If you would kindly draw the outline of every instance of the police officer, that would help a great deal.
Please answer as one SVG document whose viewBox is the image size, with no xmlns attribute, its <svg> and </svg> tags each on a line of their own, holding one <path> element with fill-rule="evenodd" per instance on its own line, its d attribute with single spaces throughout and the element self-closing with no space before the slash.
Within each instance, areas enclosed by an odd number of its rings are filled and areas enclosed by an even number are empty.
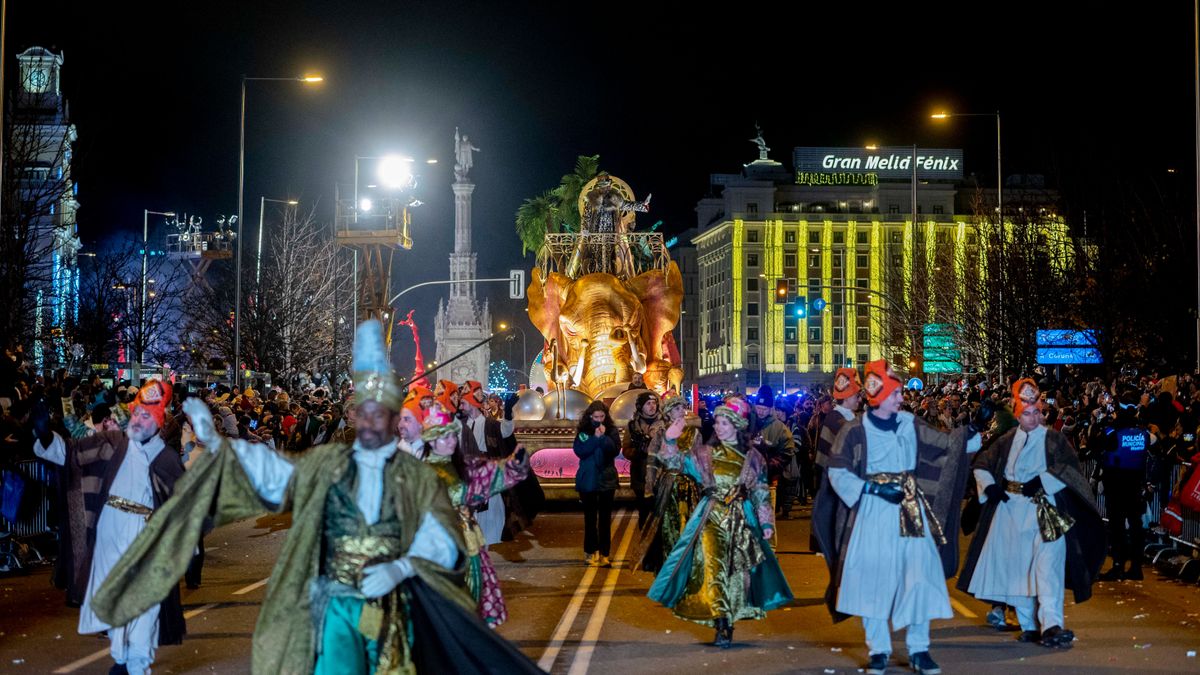
<svg viewBox="0 0 1200 675">
<path fill-rule="evenodd" d="M 1139 581 L 1144 578 L 1141 567 L 1144 544 L 1142 517 L 1146 509 L 1146 494 L 1150 487 L 1147 477 L 1149 447 L 1156 439 L 1145 429 L 1138 426 L 1136 420 L 1138 401 L 1136 393 L 1130 391 L 1121 394 L 1113 421 L 1098 440 L 1106 509 L 1113 562 L 1113 567 L 1098 577 L 1106 581 L 1133 580 Z"/>
</svg>

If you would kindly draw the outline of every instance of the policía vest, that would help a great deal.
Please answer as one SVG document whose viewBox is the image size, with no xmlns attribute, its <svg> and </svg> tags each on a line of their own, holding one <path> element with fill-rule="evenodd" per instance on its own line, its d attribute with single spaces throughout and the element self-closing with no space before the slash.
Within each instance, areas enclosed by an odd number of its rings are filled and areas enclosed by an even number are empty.
<svg viewBox="0 0 1200 675">
<path fill-rule="evenodd" d="M 1114 436 L 1114 447 L 1105 453 L 1103 460 L 1104 468 L 1111 469 L 1141 471 L 1145 470 L 1150 442 L 1150 436 L 1147 431 L 1134 427 L 1113 430 L 1109 432 Z"/>
</svg>

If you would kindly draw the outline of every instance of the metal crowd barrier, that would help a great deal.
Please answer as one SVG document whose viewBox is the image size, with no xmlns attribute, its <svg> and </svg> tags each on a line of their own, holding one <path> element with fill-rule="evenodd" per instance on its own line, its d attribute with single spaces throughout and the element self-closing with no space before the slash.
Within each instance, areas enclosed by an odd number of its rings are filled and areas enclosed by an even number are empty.
<svg viewBox="0 0 1200 675">
<path fill-rule="evenodd" d="M 1179 486 L 1180 479 L 1190 467 L 1190 462 L 1173 465 L 1166 491 L 1156 489 L 1147 504 L 1147 513 L 1150 523 L 1160 524 L 1163 511 Z M 1195 548 L 1200 548 L 1200 512 L 1181 507 L 1183 521 L 1181 535 L 1169 537 L 1179 543 Z M 1090 478 L 1095 470 L 1096 464 L 1095 460 L 1085 460 L 1080 462 L 1085 476 Z M 1105 498 L 1103 494 L 1094 494 L 1100 515 L 1106 519 Z"/>
<path fill-rule="evenodd" d="M 32 537 L 50 532 L 49 515 L 51 493 L 50 484 L 52 477 L 46 465 L 38 460 L 22 460 L 15 463 L 15 468 L 25 480 L 24 493 L 21 501 L 27 506 L 23 509 L 22 516 L 17 522 L 12 522 L 0 515 L 0 533 L 10 533 L 16 537 Z"/>
</svg>

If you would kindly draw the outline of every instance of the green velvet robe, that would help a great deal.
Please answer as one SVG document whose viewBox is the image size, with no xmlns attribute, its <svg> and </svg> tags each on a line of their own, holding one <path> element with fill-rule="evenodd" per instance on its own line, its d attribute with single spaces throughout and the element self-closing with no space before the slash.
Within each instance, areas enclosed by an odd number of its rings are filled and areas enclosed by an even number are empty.
<svg viewBox="0 0 1200 675">
<path fill-rule="evenodd" d="M 211 512 L 217 525 L 258 515 L 266 509 L 242 469 L 232 448 L 223 443 L 216 453 L 200 458 L 176 485 L 175 495 L 156 513 L 97 593 L 92 605 L 98 616 L 113 625 L 122 625 L 160 601 L 176 585 L 186 569 L 206 515 Z M 298 460 L 284 500 L 277 512 L 292 511 L 293 523 L 271 576 L 253 638 L 252 671 L 265 674 L 310 674 L 315 666 L 316 638 L 310 612 L 309 582 L 319 574 L 324 508 L 329 487 L 339 480 L 352 459 L 351 447 L 342 443 L 314 447 Z M 474 605 L 463 584 L 465 548 L 457 515 L 432 468 L 406 453 L 397 452 L 385 467 L 385 481 L 395 481 L 394 506 L 402 526 L 402 549 L 409 549 L 425 514 L 430 513 L 455 542 L 460 553 L 456 570 L 446 570 L 416 557 L 412 561 L 418 576 L 442 596 L 473 612 Z"/>
</svg>

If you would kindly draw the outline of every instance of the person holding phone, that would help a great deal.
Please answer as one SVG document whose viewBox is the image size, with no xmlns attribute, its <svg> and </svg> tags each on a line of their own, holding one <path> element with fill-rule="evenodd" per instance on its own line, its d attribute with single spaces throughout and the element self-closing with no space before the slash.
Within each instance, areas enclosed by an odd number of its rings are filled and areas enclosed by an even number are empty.
<svg viewBox="0 0 1200 675">
<path fill-rule="evenodd" d="M 615 459 L 620 450 L 621 443 L 619 431 L 609 415 L 608 407 L 601 401 L 594 401 L 583 412 L 577 424 L 577 435 L 573 444 L 573 451 L 579 459 L 579 466 L 576 472 L 575 483 L 584 507 L 584 542 L 585 562 L 590 566 L 611 567 L 610 550 L 612 504 L 618 481 Z"/>
</svg>

